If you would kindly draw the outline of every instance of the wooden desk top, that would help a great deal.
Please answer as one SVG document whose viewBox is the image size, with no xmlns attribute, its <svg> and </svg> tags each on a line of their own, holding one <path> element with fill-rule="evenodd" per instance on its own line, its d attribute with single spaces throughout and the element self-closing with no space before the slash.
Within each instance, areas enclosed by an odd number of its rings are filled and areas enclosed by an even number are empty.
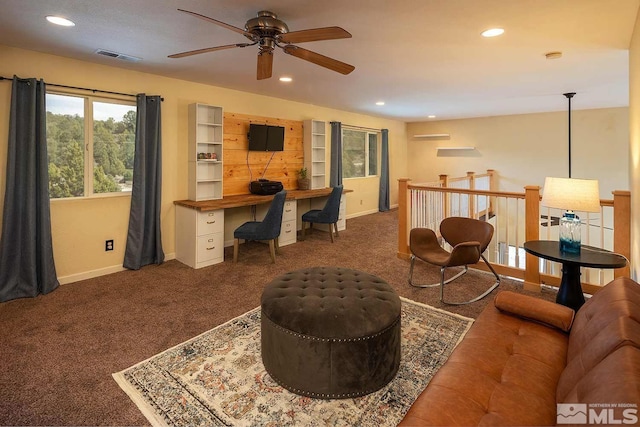
<svg viewBox="0 0 640 427">
<path fill-rule="evenodd" d="M 205 211 L 255 205 L 272 202 L 274 195 L 266 195 L 244 194 L 223 197 L 222 199 L 200 201 L 184 200 L 175 201 L 173 204 L 201 211 Z M 304 190 L 287 190 L 286 200 L 292 200 L 305 199 L 328 196 L 332 192 L 332 188 L 322 188 L 324 189 Z M 343 193 L 348 193 L 354 190 L 343 189 Z"/>
</svg>

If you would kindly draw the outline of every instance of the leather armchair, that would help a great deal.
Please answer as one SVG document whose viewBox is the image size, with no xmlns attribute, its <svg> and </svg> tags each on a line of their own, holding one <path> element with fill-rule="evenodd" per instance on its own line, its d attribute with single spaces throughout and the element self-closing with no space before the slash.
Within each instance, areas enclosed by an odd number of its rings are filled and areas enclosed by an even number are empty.
<svg viewBox="0 0 640 427">
<path fill-rule="evenodd" d="M 410 233 L 410 248 L 411 252 L 410 267 L 408 282 L 411 286 L 420 287 L 431 287 L 440 286 L 440 297 L 441 301 L 448 304 L 457 305 L 465 304 L 477 301 L 483 298 L 496 288 L 500 282 L 500 278 L 483 254 L 492 239 L 494 228 L 490 223 L 474 219 L 461 217 L 449 217 L 442 221 L 440 227 L 440 233 L 445 242 L 452 246 L 450 253 L 442 247 L 439 239 L 434 231 L 426 228 L 413 228 Z M 444 294 L 444 286 L 468 272 L 468 265 L 477 263 L 481 258 L 496 278 L 496 282 L 486 291 L 477 297 L 465 302 L 457 302 L 445 301 Z M 440 282 L 433 284 L 413 284 L 413 271 L 416 258 L 430 264 L 440 266 Z M 445 270 L 449 267 L 460 267 L 462 265 L 464 269 L 452 277 L 445 280 Z"/>
</svg>

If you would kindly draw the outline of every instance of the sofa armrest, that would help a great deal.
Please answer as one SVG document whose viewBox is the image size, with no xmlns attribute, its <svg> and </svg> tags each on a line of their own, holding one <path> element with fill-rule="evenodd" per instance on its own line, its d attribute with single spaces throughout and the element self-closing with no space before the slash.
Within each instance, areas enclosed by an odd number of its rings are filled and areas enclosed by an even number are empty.
<svg viewBox="0 0 640 427">
<path fill-rule="evenodd" d="M 502 312 L 541 323 L 561 330 L 567 333 L 571 328 L 575 313 L 573 309 L 558 304 L 533 297 L 509 291 L 500 291 L 496 296 L 494 300 L 495 307 Z"/>
</svg>

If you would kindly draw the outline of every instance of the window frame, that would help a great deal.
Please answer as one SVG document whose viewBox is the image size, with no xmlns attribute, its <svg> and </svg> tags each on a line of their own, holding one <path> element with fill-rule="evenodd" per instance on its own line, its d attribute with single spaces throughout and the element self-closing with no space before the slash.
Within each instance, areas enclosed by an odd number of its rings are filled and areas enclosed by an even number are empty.
<svg viewBox="0 0 640 427">
<path fill-rule="evenodd" d="M 50 201 L 90 199 L 117 197 L 130 197 L 133 191 L 123 191 L 99 193 L 94 193 L 94 113 L 94 102 L 133 106 L 134 111 L 138 109 L 135 100 L 126 99 L 114 97 L 89 95 L 61 90 L 52 90 L 46 89 L 46 95 L 53 95 L 71 97 L 83 99 L 84 143 L 83 151 L 84 155 L 83 162 L 83 182 L 84 194 L 79 196 L 61 197 L 50 197 Z"/>
<path fill-rule="evenodd" d="M 341 156 L 344 161 L 344 132 L 345 130 L 363 133 L 365 137 L 364 146 L 364 165 L 365 169 L 364 176 L 359 176 L 345 177 L 345 169 L 343 165 L 342 179 L 362 179 L 379 177 L 380 161 L 380 132 L 378 131 L 347 126 L 342 126 L 341 132 L 342 144 L 342 151 Z M 370 160 L 371 162 L 370 153 L 370 135 L 374 135 L 376 140 L 376 151 L 375 155 L 376 169 L 376 173 L 372 174 L 370 172 Z"/>
</svg>

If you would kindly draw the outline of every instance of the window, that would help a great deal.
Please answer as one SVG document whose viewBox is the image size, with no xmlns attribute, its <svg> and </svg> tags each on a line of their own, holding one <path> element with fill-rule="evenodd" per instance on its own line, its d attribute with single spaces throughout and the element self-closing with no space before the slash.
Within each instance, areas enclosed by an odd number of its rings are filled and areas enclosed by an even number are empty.
<svg viewBox="0 0 640 427">
<path fill-rule="evenodd" d="M 46 119 L 47 133 L 49 184 L 50 198 L 79 197 L 111 193 L 130 192 L 132 187 L 135 140 L 136 104 L 92 97 L 46 93 L 47 115 Z"/>
<path fill-rule="evenodd" d="M 377 176 L 378 154 L 378 134 L 361 130 L 347 129 L 342 129 L 342 148 L 343 178 L 349 178 L 373 176 Z"/>
</svg>

